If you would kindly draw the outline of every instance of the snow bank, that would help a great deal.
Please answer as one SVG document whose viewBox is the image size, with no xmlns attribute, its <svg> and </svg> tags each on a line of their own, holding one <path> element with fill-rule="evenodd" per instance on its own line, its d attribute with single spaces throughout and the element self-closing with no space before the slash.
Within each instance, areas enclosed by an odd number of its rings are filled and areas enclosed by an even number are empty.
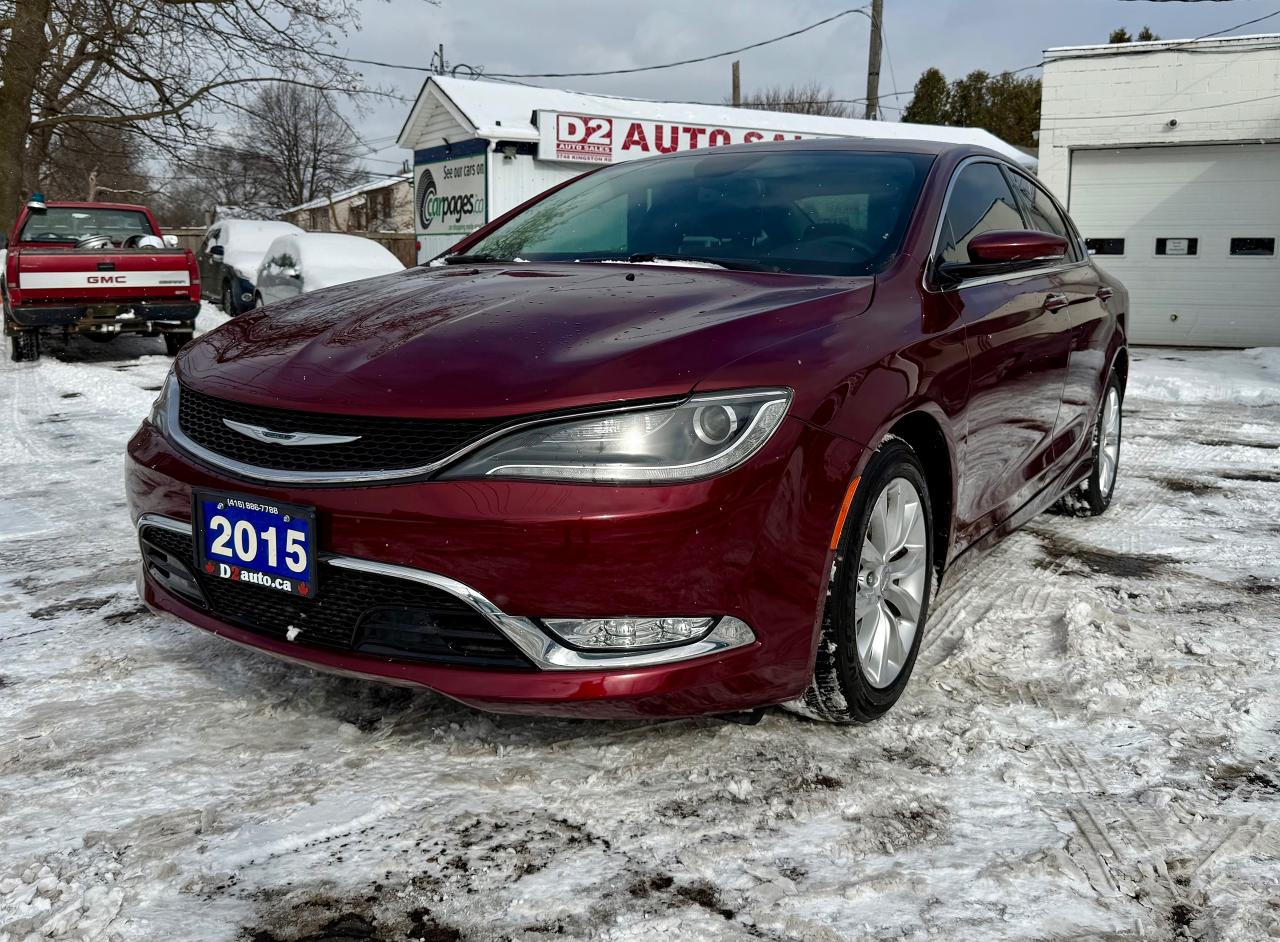
<svg viewBox="0 0 1280 942">
<path fill-rule="evenodd" d="M 1258 348 L 1241 351 L 1170 350 L 1149 348 L 1135 351 L 1127 395 L 1156 400 L 1199 403 L 1225 401 L 1251 405 L 1280 405 L 1280 348 Z"/>
</svg>

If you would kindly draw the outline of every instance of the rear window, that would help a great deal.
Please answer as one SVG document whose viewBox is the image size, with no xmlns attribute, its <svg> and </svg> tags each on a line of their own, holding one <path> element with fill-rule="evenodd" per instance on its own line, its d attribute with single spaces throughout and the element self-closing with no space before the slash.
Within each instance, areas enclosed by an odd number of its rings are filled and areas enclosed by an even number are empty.
<svg viewBox="0 0 1280 942">
<path fill-rule="evenodd" d="M 85 236 L 98 234 L 107 236 L 118 246 L 131 236 L 140 234 L 155 235 L 146 216 L 140 211 L 67 207 L 51 207 L 43 212 L 32 212 L 28 217 L 19 235 L 20 242 L 74 242 Z"/>
<path fill-rule="evenodd" d="M 466 254 L 499 260 L 590 261 L 641 259 L 705 261 L 735 268 L 814 274 L 857 275 L 879 272 L 897 252 L 933 157 L 926 155 L 832 151 L 744 152 L 689 156 L 621 164 L 580 179 L 534 205 L 468 249 Z"/>
</svg>

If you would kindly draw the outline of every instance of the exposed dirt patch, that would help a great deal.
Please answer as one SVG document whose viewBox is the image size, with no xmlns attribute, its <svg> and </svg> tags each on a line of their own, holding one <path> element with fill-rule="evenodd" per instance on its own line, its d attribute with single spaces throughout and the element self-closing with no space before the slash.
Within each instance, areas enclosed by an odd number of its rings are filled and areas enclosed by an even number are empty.
<svg viewBox="0 0 1280 942">
<path fill-rule="evenodd" d="M 1249 800 L 1265 798 L 1273 798 L 1280 794 L 1280 775 L 1269 769 L 1227 763 L 1218 766 L 1211 771 L 1210 778 L 1216 791 L 1224 795 Z"/>
<path fill-rule="evenodd" d="M 66 614 L 80 612 L 96 612 L 111 602 L 112 598 L 98 598 L 80 597 L 37 609 L 30 612 L 30 617 L 39 620 L 49 620 Z"/>
<path fill-rule="evenodd" d="M 403 913 L 379 913 L 374 910 L 378 895 L 370 895 L 361 902 L 314 897 L 297 906 L 273 916 L 264 928 L 245 928 L 240 937 L 247 942 L 407 942 L 461 942 L 465 938 L 458 929 L 441 923 L 426 909 L 419 908 Z"/>
<path fill-rule="evenodd" d="M 1036 533 L 1046 558 L 1040 561 L 1041 568 L 1056 568 L 1074 562 L 1081 564 L 1091 572 L 1120 578 L 1139 579 L 1151 579 L 1163 573 L 1174 560 L 1170 557 L 1151 554 L 1123 553 L 1085 545 L 1050 533 Z"/>
<path fill-rule="evenodd" d="M 1211 447 L 1239 447 L 1266 450 L 1280 450 L 1280 443 L 1252 441 L 1243 439 L 1235 439 L 1220 438 L 1216 439 L 1201 439 L 1195 440 L 1198 444 Z"/>
<path fill-rule="evenodd" d="M 1227 480 L 1268 483 L 1280 483 L 1280 472 L 1259 470 L 1254 471 L 1248 470 L 1228 470 L 1220 473 L 1220 477 Z"/>
<path fill-rule="evenodd" d="M 69 392 L 61 394 L 60 398 L 65 399 L 72 399 L 81 398 L 83 395 L 83 393 L 77 392 Z"/>
<path fill-rule="evenodd" d="M 675 889 L 675 895 L 681 899 L 717 914 L 726 919 L 733 919 L 736 914 L 734 910 L 725 905 L 715 887 L 706 881 L 697 882 L 680 886 Z"/>
<path fill-rule="evenodd" d="M 1205 481 L 1186 478 L 1168 477 L 1157 479 L 1164 488 L 1175 493 L 1190 494 L 1198 495 L 1218 492 L 1223 489 L 1218 485 Z"/>
</svg>

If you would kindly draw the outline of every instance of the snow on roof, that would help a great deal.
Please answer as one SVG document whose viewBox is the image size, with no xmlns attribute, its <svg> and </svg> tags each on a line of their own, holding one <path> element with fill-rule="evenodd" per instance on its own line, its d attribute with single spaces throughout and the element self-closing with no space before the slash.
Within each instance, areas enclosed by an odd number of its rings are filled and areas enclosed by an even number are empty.
<svg viewBox="0 0 1280 942">
<path fill-rule="evenodd" d="M 411 149 L 443 143 L 419 139 L 432 112 L 442 104 L 473 136 L 492 140 L 537 141 L 540 135 L 532 120 L 535 112 L 541 110 L 715 126 L 757 128 L 785 132 L 878 139 L 924 140 L 986 147 L 1034 169 L 1037 160 L 987 131 L 977 129 L 797 114 L 713 105 L 668 102 L 575 92 L 562 89 L 432 75 L 423 85 L 398 138 L 399 146 Z"/>
<path fill-rule="evenodd" d="M 1183 39 L 1140 41 L 1125 43 L 1109 43 L 1054 47 L 1044 50 L 1045 59 L 1054 59 L 1078 53 L 1092 54 L 1099 53 L 1113 54 L 1118 53 L 1147 53 L 1159 51 L 1174 51 L 1185 46 L 1238 46 L 1242 52 L 1249 51 L 1249 47 L 1260 46 L 1265 49 L 1280 40 L 1280 33 L 1261 34 Z"/>
<path fill-rule="evenodd" d="M 282 213 L 289 213 L 328 206 L 330 202 L 337 203 L 364 193 L 412 180 L 412 174 L 401 174 L 388 179 L 379 179 L 353 187 L 288 208 Z"/>
</svg>

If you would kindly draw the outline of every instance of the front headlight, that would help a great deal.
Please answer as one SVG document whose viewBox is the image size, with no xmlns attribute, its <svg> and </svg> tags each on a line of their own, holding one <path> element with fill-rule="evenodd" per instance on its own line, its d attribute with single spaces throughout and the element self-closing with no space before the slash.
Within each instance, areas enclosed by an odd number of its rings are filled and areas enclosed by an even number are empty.
<svg viewBox="0 0 1280 942">
<path fill-rule="evenodd" d="M 780 426 L 790 404 L 791 392 L 784 388 L 695 395 L 679 405 L 621 411 L 598 416 L 543 424 L 509 433 L 465 458 L 441 475 L 444 479 L 498 477 L 605 483 L 663 483 L 688 481 L 716 475 L 737 466 L 757 452 Z"/>
<path fill-rule="evenodd" d="M 176 411 L 178 393 L 178 383 L 173 367 L 167 375 L 160 392 L 152 404 L 147 420 L 159 431 L 163 434 L 168 434 L 170 407 L 171 403 Z"/>
</svg>

